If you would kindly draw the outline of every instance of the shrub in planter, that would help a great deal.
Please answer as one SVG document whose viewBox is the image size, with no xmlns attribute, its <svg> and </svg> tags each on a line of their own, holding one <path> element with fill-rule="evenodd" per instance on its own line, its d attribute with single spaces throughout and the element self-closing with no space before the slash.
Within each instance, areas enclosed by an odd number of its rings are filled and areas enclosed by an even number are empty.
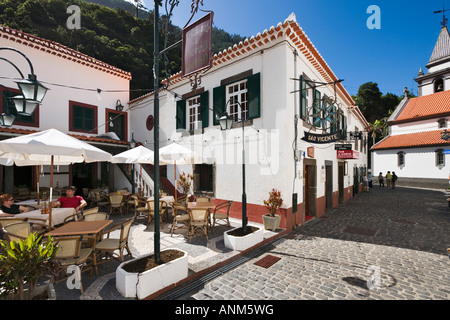
<svg viewBox="0 0 450 320">
<path fill-rule="evenodd" d="M 41 237 L 37 237 L 35 233 L 31 233 L 26 239 L 17 241 L 8 241 L 4 240 L 0 241 L 0 296 L 3 297 L 11 296 L 15 299 L 23 300 L 26 298 L 31 299 L 33 294 L 34 289 L 40 277 L 49 270 L 53 270 L 54 265 L 53 260 L 56 253 L 56 249 L 50 236 L 47 242 L 41 242 Z M 25 288 L 29 288 L 27 298 L 24 294 Z"/>
<path fill-rule="evenodd" d="M 282 206 L 283 200 L 281 197 L 281 193 L 278 189 L 273 188 L 269 194 L 269 198 L 263 202 L 265 206 L 269 211 L 268 214 L 264 215 L 263 218 L 265 228 L 274 231 L 279 227 L 281 219 L 281 215 L 276 215 L 277 210 Z"/>
</svg>

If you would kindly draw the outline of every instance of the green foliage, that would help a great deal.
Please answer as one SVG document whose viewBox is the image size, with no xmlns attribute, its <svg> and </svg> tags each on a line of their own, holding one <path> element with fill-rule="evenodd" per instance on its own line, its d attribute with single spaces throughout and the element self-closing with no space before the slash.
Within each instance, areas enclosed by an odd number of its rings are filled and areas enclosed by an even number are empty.
<svg viewBox="0 0 450 320">
<path fill-rule="evenodd" d="M 402 98 L 394 94 L 390 93 L 383 95 L 379 89 L 377 83 L 372 82 L 368 82 L 360 86 L 360 87 L 356 96 L 353 96 L 355 103 L 358 106 L 368 122 L 372 123 L 385 117 L 389 115 L 390 110 L 394 110 L 399 104 Z"/>
<path fill-rule="evenodd" d="M 136 98 L 152 90 L 154 82 L 152 69 L 153 65 L 154 38 L 153 31 L 153 13 L 139 10 L 139 19 L 135 17 L 135 5 L 122 0 L 103 0 L 89 1 L 73 0 L 69 1 L 57 0 L 28 0 L 24 2 L 17 0 L 0 0 L 0 24 L 53 41 L 60 43 L 111 65 L 132 73 L 130 99 Z M 161 73 L 160 78 L 172 75 L 181 70 L 181 45 L 167 52 L 167 64 L 161 59 Z M 245 39 L 237 35 L 229 35 L 224 31 L 213 27 L 213 52 L 216 53 Z M 180 28 L 169 24 L 167 35 L 165 28 L 161 27 L 160 48 L 164 48 L 164 41 L 166 37 L 168 46 L 181 40 L 182 33 Z M 65 25 L 70 15 L 65 12 L 69 5 L 77 5 L 81 11 L 81 30 L 69 30 Z M 164 25 L 164 15 L 160 23 Z"/>
<path fill-rule="evenodd" d="M 50 237 L 46 242 L 41 242 L 41 237 L 37 237 L 35 233 L 31 233 L 26 240 L 12 241 L 8 241 L 4 240 L 0 241 L 0 296 L 6 296 L 12 294 L 20 300 L 24 300 L 24 290 L 25 284 L 29 284 L 29 293 L 31 294 L 36 283 L 44 272 L 51 268 L 51 263 L 56 253 L 56 249 Z"/>
</svg>

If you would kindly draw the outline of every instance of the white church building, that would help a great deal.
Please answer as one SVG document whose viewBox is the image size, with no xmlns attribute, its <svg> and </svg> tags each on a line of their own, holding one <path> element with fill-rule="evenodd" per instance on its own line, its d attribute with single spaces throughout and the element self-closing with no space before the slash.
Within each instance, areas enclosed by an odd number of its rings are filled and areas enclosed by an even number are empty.
<svg viewBox="0 0 450 320">
<path fill-rule="evenodd" d="M 389 171 L 394 171 L 399 178 L 399 183 L 406 185 L 447 187 L 450 171 L 450 155 L 446 153 L 450 148 L 450 141 L 442 139 L 442 133 L 448 128 L 450 117 L 450 36 L 447 26 L 443 24 L 437 42 L 427 65 L 428 72 L 424 73 L 421 68 L 415 80 L 418 84 L 418 97 L 412 98 L 405 97 L 398 106 L 388 120 L 389 130 L 389 135 L 371 148 L 373 153 L 372 164 L 374 175 L 378 175 L 381 171 L 384 175 Z"/>
</svg>

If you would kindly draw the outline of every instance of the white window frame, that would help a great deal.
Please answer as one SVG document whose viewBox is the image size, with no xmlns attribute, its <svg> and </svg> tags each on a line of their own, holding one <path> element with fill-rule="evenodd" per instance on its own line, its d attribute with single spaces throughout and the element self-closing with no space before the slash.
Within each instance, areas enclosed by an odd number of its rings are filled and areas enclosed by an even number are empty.
<svg viewBox="0 0 450 320">
<path fill-rule="evenodd" d="M 246 78 L 245 80 L 239 81 L 226 86 L 226 91 L 227 111 L 228 115 L 232 117 L 235 122 L 240 121 L 244 121 L 248 119 L 248 82 Z"/>
<path fill-rule="evenodd" d="M 436 165 L 439 169 L 443 169 L 441 168 L 445 167 L 445 156 L 444 151 L 443 149 L 439 149 L 435 151 L 435 161 Z M 442 162 L 441 160 L 442 158 Z"/>
<path fill-rule="evenodd" d="M 401 168 L 405 167 L 405 152 L 402 151 L 397 153 L 397 163 L 399 168 Z"/>
<path fill-rule="evenodd" d="M 200 95 L 187 99 L 186 103 L 187 107 L 187 113 L 186 120 L 187 122 L 186 127 L 189 131 L 193 131 L 198 129 L 201 128 L 201 99 Z"/>
</svg>

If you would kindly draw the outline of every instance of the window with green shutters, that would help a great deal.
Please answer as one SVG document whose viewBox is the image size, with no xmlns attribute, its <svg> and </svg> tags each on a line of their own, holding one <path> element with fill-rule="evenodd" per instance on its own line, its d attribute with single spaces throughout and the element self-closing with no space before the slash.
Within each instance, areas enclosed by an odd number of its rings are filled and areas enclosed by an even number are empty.
<svg viewBox="0 0 450 320">
<path fill-rule="evenodd" d="M 226 112 L 233 117 L 235 121 L 247 120 L 261 117 L 260 94 L 260 73 L 258 73 L 247 77 L 249 78 L 241 79 L 233 83 L 214 88 L 213 91 L 213 103 L 214 115 L 215 113 L 213 124 L 215 125 L 219 125 L 218 119 Z"/>
<path fill-rule="evenodd" d="M 312 120 L 312 124 L 317 127 L 321 127 L 321 119 L 320 121 L 321 115 L 321 102 L 322 104 L 321 97 L 321 92 L 317 90 L 315 90 L 314 93 L 315 97 L 314 102 Z"/>
<path fill-rule="evenodd" d="M 300 95 L 300 116 L 303 120 L 307 120 L 308 114 L 308 110 L 310 107 L 313 100 L 313 89 L 309 82 L 302 76 L 300 78 L 300 84 L 301 88 Z"/>
<path fill-rule="evenodd" d="M 200 128 L 200 122 L 201 124 L 201 128 L 205 128 L 209 126 L 209 93 L 210 92 L 206 91 L 197 96 L 182 100 L 177 101 L 176 120 L 176 130 L 187 130 L 192 131 Z"/>
</svg>

